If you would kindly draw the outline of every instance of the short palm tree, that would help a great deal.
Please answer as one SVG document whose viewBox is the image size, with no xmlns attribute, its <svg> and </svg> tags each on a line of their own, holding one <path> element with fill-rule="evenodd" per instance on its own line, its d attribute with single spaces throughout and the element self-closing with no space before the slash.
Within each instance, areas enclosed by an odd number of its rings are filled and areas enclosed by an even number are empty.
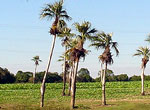
<svg viewBox="0 0 150 110">
<path fill-rule="evenodd" d="M 40 106 L 43 107 L 44 105 L 44 101 L 45 85 L 46 75 L 47 75 L 50 65 L 52 57 L 53 52 L 56 39 L 56 37 L 60 32 L 60 26 L 59 24 L 63 23 L 60 21 L 63 21 L 63 19 L 69 20 L 72 18 L 67 14 L 66 10 L 63 9 L 63 1 L 61 0 L 58 2 L 53 3 L 55 4 L 47 4 L 45 8 L 42 10 L 41 14 L 41 18 L 45 18 L 45 17 L 49 18 L 53 18 L 54 20 L 54 21 L 50 29 L 50 34 L 53 35 L 53 40 L 50 52 L 48 63 L 45 73 L 42 83 L 41 88 L 41 101 Z"/>
<path fill-rule="evenodd" d="M 60 38 L 62 38 L 62 46 L 66 47 L 65 48 L 65 52 L 64 53 L 68 50 L 68 46 L 70 45 L 70 41 L 71 39 L 74 35 L 75 34 L 71 33 L 71 29 L 66 27 L 63 27 L 60 34 L 59 35 Z M 68 66 L 66 66 L 68 62 L 66 58 L 66 55 L 64 55 L 64 59 L 63 70 L 63 87 L 62 96 L 66 95 L 65 94 L 66 80 L 66 72 L 67 68 L 66 67 Z"/>
<path fill-rule="evenodd" d="M 41 60 L 40 60 L 39 56 L 34 56 L 31 60 L 35 62 L 35 72 L 33 74 L 33 83 L 35 83 L 35 76 L 37 68 L 37 66 L 40 64 L 38 63 L 43 61 Z"/>
<path fill-rule="evenodd" d="M 103 51 L 102 55 L 99 56 L 99 60 L 101 61 L 101 74 L 102 90 L 102 105 L 106 105 L 106 101 L 105 90 L 105 77 L 107 73 L 106 74 L 107 70 L 107 66 L 108 64 L 112 64 L 113 62 L 112 54 L 111 52 L 111 48 L 115 50 L 117 56 L 119 53 L 119 52 L 117 48 L 117 42 L 114 42 L 112 39 L 112 34 L 107 34 L 103 32 L 100 32 L 102 33 L 98 33 L 95 37 L 93 37 L 91 41 L 92 41 L 91 47 L 92 46 L 93 46 L 97 49 L 104 49 L 104 53 Z M 103 64 L 105 65 L 104 70 L 103 68 Z"/>
<path fill-rule="evenodd" d="M 144 95 L 144 73 L 146 66 L 147 62 L 149 61 L 150 53 L 150 49 L 147 47 L 138 47 L 140 48 L 136 50 L 138 51 L 133 55 L 136 56 L 142 56 L 143 58 L 142 57 L 142 62 L 141 69 L 142 67 L 141 79 L 142 87 L 141 91 L 141 95 Z"/>
</svg>

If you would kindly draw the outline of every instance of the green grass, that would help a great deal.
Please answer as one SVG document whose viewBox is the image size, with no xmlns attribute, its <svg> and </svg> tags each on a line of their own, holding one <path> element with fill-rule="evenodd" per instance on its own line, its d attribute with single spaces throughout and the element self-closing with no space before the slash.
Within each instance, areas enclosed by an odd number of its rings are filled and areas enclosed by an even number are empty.
<svg viewBox="0 0 150 110">
<path fill-rule="evenodd" d="M 77 83 L 76 102 L 77 110 L 84 110 L 88 109 L 97 110 L 150 110 L 150 109 L 146 109 L 147 107 L 150 108 L 150 82 L 146 81 L 145 84 L 145 89 L 146 93 L 145 97 L 140 95 L 141 87 L 141 82 L 139 81 L 137 82 L 111 82 L 106 84 L 106 94 L 107 102 L 108 106 L 103 107 L 102 105 L 101 107 L 101 84 L 97 82 L 98 83 Z M 40 110 L 39 106 L 40 98 L 40 84 L 1 84 L 0 87 L 0 110 L 2 109 L 7 110 Z M 53 83 L 49 84 L 46 84 L 45 105 L 43 109 L 44 110 L 69 110 L 70 101 L 70 97 L 68 96 L 61 96 L 62 88 L 62 83 Z"/>
</svg>

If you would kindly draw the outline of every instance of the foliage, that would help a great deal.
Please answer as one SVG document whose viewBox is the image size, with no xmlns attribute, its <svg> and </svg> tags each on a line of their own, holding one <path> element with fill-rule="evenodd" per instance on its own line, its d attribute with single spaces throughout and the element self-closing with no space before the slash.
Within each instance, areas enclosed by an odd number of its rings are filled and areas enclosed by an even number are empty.
<svg viewBox="0 0 150 110">
<path fill-rule="evenodd" d="M 108 82 L 117 81 L 116 78 L 116 76 L 114 75 L 112 70 L 108 69 L 107 70 L 105 78 L 107 79 L 105 79 L 107 83 Z M 100 82 L 101 78 L 101 76 L 95 79 L 96 82 Z M 102 75 L 99 73 L 102 71 L 99 71 L 98 75 Z M 104 73 L 104 70 L 103 71 Z"/>
<path fill-rule="evenodd" d="M 46 79 L 46 83 L 48 83 L 61 82 L 62 81 L 62 77 L 60 75 L 59 76 L 57 72 L 53 73 L 48 73 Z M 42 82 L 44 76 L 45 70 L 44 72 L 40 72 L 36 74 L 35 81 L 38 82 Z"/>
<path fill-rule="evenodd" d="M 78 75 L 80 75 L 85 74 L 90 75 L 90 73 L 88 69 L 86 68 L 82 68 L 78 71 Z"/>
<path fill-rule="evenodd" d="M 116 76 L 117 81 L 128 81 L 129 79 L 127 74 L 121 74 Z"/>
<path fill-rule="evenodd" d="M 15 78 L 14 75 L 9 72 L 8 69 L 4 68 L 6 69 L 4 69 L 0 67 L 0 82 L 1 84 L 8 83 L 14 83 L 15 82 Z"/>
<path fill-rule="evenodd" d="M 19 83 L 24 83 L 28 82 L 30 77 L 31 77 L 33 73 L 29 72 L 26 72 L 18 71 L 15 77 L 16 77 L 16 82 Z"/>
<path fill-rule="evenodd" d="M 140 81 L 141 80 L 141 76 L 137 76 L 135 75 L 131 77 L 128 79 L 131 81 Z"/>
<path fill-rule="evenodd" d="M 77 76 L 77 82 L 94 82 L 94 80 L 89 74 L 83 73 Z"/>
</svg>

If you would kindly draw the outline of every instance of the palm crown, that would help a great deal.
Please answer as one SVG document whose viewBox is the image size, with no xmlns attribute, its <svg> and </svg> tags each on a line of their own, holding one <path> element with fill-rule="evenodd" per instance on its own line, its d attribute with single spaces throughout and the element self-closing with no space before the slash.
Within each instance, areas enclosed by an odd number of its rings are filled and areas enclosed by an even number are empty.
<svg viewBox="0 0 150 110">
<path fill-rule="evenodd" d="M 92 35 L 98 31 L 94 28 L 91 28 L 91 23 L 89 22 L 84 21 L 81 25 L 78 23 L 74 23 L 74 25 L 76 29 L 79 33 L 80 34 L 76 36 L 78 37 L 80 42 L 79 41 L 78 47 L 81 48 L 83 47 L 84 42 L 87 38 L 90 39 L 92 38 L 90 37 L 94 36 Z"/>
<path fill-rule="evenodd" d="M 42 60 L 40 60 L 39 56 L 36 56 L 31 59 L 32 60 L 35 62 L 35 65 L 39 65 L 39 62 L 42 62 Z"/>
<path fill-rule="evenodd" d="M 63 27 L 60 34 L 58 35 L 60 38 L 64 38 L 62 40 L 62 45 L 65 46 L 69 46 L 69 45 L 71 41 L 71 39 L 74 35 L 75 34 L 71 33 L 71 29 L 66 27 Z"/>
<path fill-rule="evenodd" d="M 148 61 L 149 61 L 150 53 L 150 49 L 147 47 L 139 47 L 139 49 L 137 49 L 137 53 L 136 53 L 132 56 L 143 56 L 142 61 L 142 67 L 144 67 L 145 68 Z"/>
<path fill-rule="evenodd" d="M 68 16 L 67 12 L 66 12 L 64 8 L 63 10 L 63 1 L 61 0 L 58 2 L 53 3 L 55 4 L 46 4 L 46 7 L 42 10 L 41 14 L 41 18 L 43 18 L 48 17 L 46 18 L 50 19 L 54 18 L 55 21 L 53 22 L 50 33 L 54 35 L 58 34 L 59 32 L 58 27 L 58 23 L 60 20 L 63 21 L 62 19 L 70 20 L 71 18 L 72 17 Z M 60 23 L 62 23 L 61 21 Z"/>
<path fill-rule="evenodd" d="M 144 40 L 150 43 L 150 35 L 148 35 L 148 37 Z"/>
<path fill-rule="evenodd" d="M 97 33 L 97 35 L 93 37 L 91 41 L 92 41 L 92 44 L 89 46 L 93 46 L 97 49 L 101 48 L 104 49 L 105 49 L 102 55 L 99 56 L 99 58 L 103 63 L 106 62 L 112 64 L 110 63 L 114 63 L 113 62 L 112 56 L 110 51 L 110 47 L 114 49 L 116 53 L 117 56 L 119 54 L 119 50 L 117 48 L 118 43 L 113 41 L 112 40 L 112 34 L 107 34 L 103 32 L 99 33 Z"/>
<path fill-rule="evenodd" d="M 114 49 L 116 53 L 117 56 L 119 54 L 119 50 L 117 49 L 118 43 L 113 41 L 112 38 L 112 33 L 109 33 L 107 34 L 103 32 L 100 33 L 96 33 L 98 34 L 92 38 L 92 44 L 89 46 L 93 46 L 97 49 L 102 48 L 103 49 L 107 49 L 105 48 L 110 47 Z"/>
</svg>

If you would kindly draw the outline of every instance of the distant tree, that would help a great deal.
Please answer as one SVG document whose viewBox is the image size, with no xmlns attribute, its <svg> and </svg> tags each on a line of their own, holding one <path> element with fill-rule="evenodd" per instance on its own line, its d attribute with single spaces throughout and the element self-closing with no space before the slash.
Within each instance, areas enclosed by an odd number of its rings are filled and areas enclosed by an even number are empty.
<svg viewBox="0 0 150 110">
<path fill-rule="evenodd" d="M 78 71 L 78 75 L 80 75 L 85 74 L 90 75 L 90 73 L 88 69 L 86 68 L 82 68 Z"/>
<path fill-rule="evenodd" d="M 47 74 L 46 83 L 53 83 L 56 82 L 54 83 L 61 82 L 62 82 L 62 77 L 59 75 L 58 75 L 57 71 L 56 73 L 49 73 Z"/>
<path fill-rule="evenodd" d="M 115 75 L 114 75 L 112 70 L 108 69 L 105 71 L 107 71 L 106 74 L 105 78 L 106 77 L 105 81 L 106 79 L 106 82 L 116 81 L 116 79 Z M 101 71 L 99 71 L 98 75 L 100 75 L 100 80 L 101 78 Z M 102 71 L 104 72 L 104 68 Z"/>
<path fill-rule="evenodd" d="M 117 81 L 128 81 L 129 79 L 127 74 L 121 74 L 116 76 Z"/>
<path fill-rule="evenodd" d="M 150 75 L 146 75 L 144 76 L 146 81 L 150 81 Z"/>
<path fill-rule="evenodd" d="M 135 76 L 131 76 L 129 79 L 129 81 L 141 81 L 141 77 L 139 76 L 134 75 Z"/>
<path fill-rule="evenodd" d="M 88 69 L 86 68 L 82 68 L 78 71 L 77 82 L 93 82 L 94 80 L 90 75 L 90 73 Z"/>
<path fill-rule="evenodd" d="M 16 82 L 19 83 L 25 83 L 29 81 L 30 75 L 27 73 L 21 72 L 23 71 L 18 71 L 15 77 L 16 77 Z"/>
<path fill-rule="evenodd" d="M 41 60 L 40 60 L 39 56 L 35 56 L 30 60 L 34 61 L 35 65 L 35 72 L 33 74 L 33 83 L 35 83 L 35 77 L 37 69 L 37 66 L 40 64 L 38 63 L 43 61 Z"/>
<path fill-rule="evenodd" d="M 142 86 L 141 95 L 145 95 L 144 90 L 144 74 L 147 62 L 149 61 L 150 55 L 150 49 L 147 47 L 138 47 L 140 48 L 136 50 L 138 51 L 133 55 L 136 56 L 142 56 L 142 62 L 141 69 L 142 67 L 141 80 Z"/>
<path fill-rule="evenodd" d="M 15 78 L 14 75 L 9 72 L 8 69 L 4 68 L 6 69 L 4 69 L 0 67 L 0 82 L 1 84 L 8 83 L 14 83 L 15 82 Z"/>
<path fill-rule="evenodd" d="M 53 73 L 50 73 L 50 71 L 47 75 L 46 79 L 46 83 L 51 83 L 62 82 L 62 77 L 60 75 L 59 76 L 57 72 Z M 36 80 L 34 81 L 39 82 L 41 83 L 45 72 L 44 71 L 42 72 L 37 73 L 35 78 Z"/>
<path fill-rule="evenodd" d="M 85 73 L 78 75 L 77 78 L 77 82 L 94 82 L 94 79 L 89 75 Z"/>
</svg>

